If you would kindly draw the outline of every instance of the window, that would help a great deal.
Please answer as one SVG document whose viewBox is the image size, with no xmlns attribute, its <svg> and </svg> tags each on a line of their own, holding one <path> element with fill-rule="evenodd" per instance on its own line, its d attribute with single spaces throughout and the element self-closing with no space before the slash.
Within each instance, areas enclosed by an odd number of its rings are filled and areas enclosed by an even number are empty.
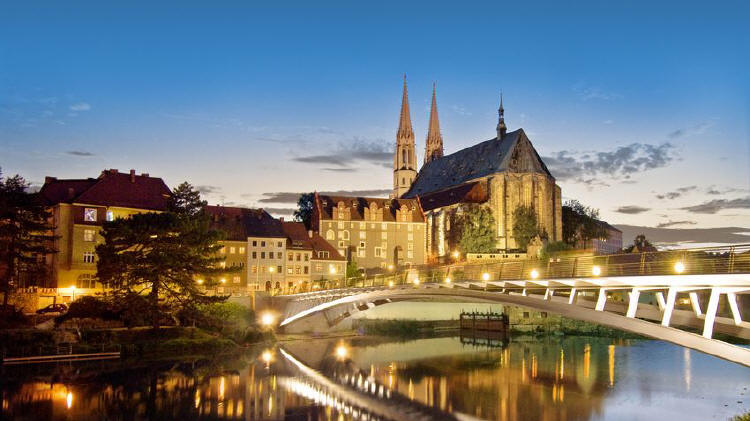
<svg viewBox="0 0 750 421">
<path fill-rule="evenodd" d="M 106 213 L 106 221 L 113 221 L 114 219 L 114 212 L 111 210 L 107 210 Z"/>
<path fill-rule="evenodd" d="M 326 231 L 326 240 L 335 240 L 335 234 L 333 230 L 330 229 Z"/>
<path fill-rule="evenodd" d="M 413 241 L 414 238 L 413 233 L 409 233 L 408 236 L 408 241 Z"/>
<path fill-rule="evenodd" d="M 252 265 L 251 268 L 251 273 L 253 274 L 257 274 L 257 267 L 256 265 Z"/>
<path fill-rule="evenodd" d="M 282 259 L 283 257 L 282 252 L 277 252 L 277 259 Z"/>
<path fill-rule="evenodd" d="M 277 247 L 279 247 L 279 248 L 283 246 L 283 244 L 280 240 L 278 243 L 277 241 Z"/>
<path fill-rule="evenodd" d="M 253 240 L 252 242 L 252 246 L 255 247 L 257 247 L 257 240 Z"/>
<path fill-rule="evenodd" d="M 252 257 L 253 259 L 257 259 L 257 252 L 255 251 L 252 252 Z"/>
<path fill-rule="evenodd" d="M 264 252 L 262 252 L 260 253 L 261 259 L 265 259 L 265 255 L 266 253 Z"/>
<path fill-rule="evenodd" d="M 306 266 L 302 269 L 304 269 L 303 272 L 304 274 L 308 274 L 309 272 L 309 268 L 310 267 Z"/>
<path fill-rule="evenodd" d="M 366 239 L 366 231 L 360 231 L 359 234 L 359 238 L 362 239 Z"/>
<path fill-rule="evenodd" d="M 547 318 L 548 316 L 547 312 L 541 312 L 540 314 L 542 318 Z"/>
<path fill-rule="evenodd" d="M 304 261 L 307 262 L 309 261 L 309 255 L 305 253 L 304 256 Z"/>
<path fill-rule="evenodd" d="M 279 274 L 283 273 L 282 270 L 282 266 L 278 265 L 276 269 L 277 273 L 281 273 Z"/>
<path fill-rule="evenodd" d="M 348 241 L 350 238 L 349 231 L 345 230 L 344 232 L 343 230 L 343 239 Z"/>
<path fill-rule="evenodd" d="M 241 279 L 240 276 L 234 276 L 233 279 L 233 283 L 235 284 L 239 284 Z"/>
<path fill-rule="evenodd" d="M 95 253 L 93 252 L 84 252 L 83 255 L 83 262 L 86 263 L 94 263 L 95 261 Z"/>
<path fill-rule="evenodd" d="M 229 251 L 231 255 L 232 254 L 235 254 L 236 252 L 236 247 L 230 247 Z"/>
<path fill-rule="evenodd" d="M 366 249 L 364 248 L 358 248 L 357 252 L 357 256 L 360 257 L 366 257 Z"/>
<path fill-rule="evenodd" d="M 322 259 L 326 259 L 329 258 L 329 252 L 327 251 L 318 251 L 317 253 L 317 257 Z"/>
<path fill-rule="evenodd" d="M 301 254 L 299 253 L 295 253 L 296 261 L 301 261 Z"/>
<path fill-rule="evenodd" d="M 322 272 L 323 268 L 323 267 L 322 263 L 316 263 L 315 267 L 315 271 L 318 272 Z"/>
<path fill-rule="evenodd" d="M 387 230 L 387 223 L 381 223 L 381 229 L 383 230 Z"/>
<path fill-rule="evenodd" d="M 383 250 L 381 247 L 375 247 L 374 252 L 375 257 L 385 257 L 385 253 L 384 255 Z"/>
<path fill-rule="evenodd" d="M 359 243 L 359 247 L 361 248 L 365 248 L 366 244 L 364 241 L 360 241 Z"/>
<path fill-rule="evenodd" d="M 529 312 L 525 312 L 527 311 L 523 312 L 523 318 L 529 318 Z"/>
<path fill-rule="evenodd" d="M 413 251 L 409 250 L 407 252 L 407 258 L 413 258 Z"/>
<path fill-rule="evenodd" d="M 261 247 L 265 247 L 266 246 L 266 242 L 265 241 L 261 241 Z"/>
<path fill-rule="evenodd" d="M 293 273 L 293 267 L 291 266 L 290 265 L 287 269 L 287 273 L 290 275 L 294 274 Z"/>
<path fill-rule="evenodd" d="M 96 222 L 97 220 L 97 209 L 91 208 L 85 208 L 84 211 L 84 221 L 89 222 Z"/>
<path fill-rule="evenodd" d="M 407 224 L 407 229 L 408 231 L 412 231 L 413 230 L 413 226 L 411 224 Z"/>
<path fill-rule="evenodd" d="M 244 254 L 246 250 L 245 247 L 239 247 L 239 252 L 240 254 Z"/>
<path fill-rule="evenodd" d="M 289 253 L 288 256 L 288 261 L 293 261 L 294 257 L 293 253 Z"/>
<path fill-rule="evenodd" d="M 299 266 L 295 266 L 295 274 L 301 274 L 301 267 Z"/>
<path fill-rule="evenodd" d="M 344 229 L 344 222 L 340 221 L 338 223 L 338 229 Z"/>
<path fill-rule="evenodd" d="M 338 247 L 342 248 L 346 246 L 345 245 L 344 241 L 339 241 L 338 243 Z"/>
<path fill-rule="evenodd" d="M 387 231 L 386 233 L 385 231 L 381 233 L 381 239 L 386 240 L 387 240 Z"/>
<path fill-rule="evenodd" d="M 412 250 L 414 249 L 413 244 L 414 243 L 408 243 L 407 248 L 407 250 Z"/>
<path fill-rule="evenodd" d="M 359 229 L 362 230 L 366 229 L 366 223 L 364 222 L 360 222 L 359 225 Z"/>
<path fill-rule="evenodd" d="M 94 275 L 90 274 L 82 274 L 77 277 L 76 284 L 76 288 L 96 288 L 96 279 Z"/>
<path fill-rule="evenodd" d="M 90 230 L 86 229 L 88 230 L 84 230 L 84 241 L 88 242 L 92 242 L 95 241 L 95 230 Z"/>
<path fill-rule="evenodd" d="M 221 254 L 225 254 L 226 252 L 226 247 L 224 246 L 222 246 L 219 251 Z"/>
</svg>

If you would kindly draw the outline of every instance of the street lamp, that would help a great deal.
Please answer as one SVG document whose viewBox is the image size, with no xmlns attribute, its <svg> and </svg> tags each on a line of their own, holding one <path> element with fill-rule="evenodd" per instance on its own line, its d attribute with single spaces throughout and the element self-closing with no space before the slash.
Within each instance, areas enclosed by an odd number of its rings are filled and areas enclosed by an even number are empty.
<svg viewBox="0 0 750 421">
<path fill-rule="evenodd" d="M 389 281 L 388 285 L 389 287 L 393 287 L 394 286 L 394 282 L 393 281 Z"/>
<path fill-rule="evenodd" d="M 601 268 L 597 265 L 596 265 L 592 267 L 592 272 L 593 276 L 597 276 L 601 275 Z"/>
<path fill-rule="evenodd" d="M 674 271 L 678 274 L 680 274 L 684 272 L 685 268 L 685 266 L 683 262 L 681 261 L 679 261 L 675 263 L 674 267 Z"/>
<path fill-rule="evenodd" d="M 391 271 L 395 270 L 394 269 L 394 265 L 393 264 L 389 264 L 388 266 L 388 270 Z"/>
<path fill-rule="evenodd" d="M 490 278 L 490 274 L 488 272 L 484 272 L 486 273 L 483 273 L 482 278 L 484 281 L 488 281 Z"/>
<path fill-rule="evenodd" d="M 445 283 L 449 284 L 451 283 L 451 279 L 450 277 L 446 277 L 445 279 Z"/>
<path fill-rule="evenodd" d="M 419 278 L 415 278 L 413 282 L 415 286 L 417 286 L 421 283 L 420 282 Z"/>
<path fill-rule="evenodd" d="M 455 259 L 459 259 L 460 257 L 460 252 L 457 250 L 452 253 L 452 257 Z"/>
<path fill-rule="evenodd" d="M 263 326 L 270 327 L 274 322 L 275 318 L 273 314 L 269 312 L 266 312 L 261 315 L 261 323 Z"/>
<path fill-rule="evenodd" d="M 226 283 L 226 278 L 221 278 L 220 281 L 223 285 L 224 284 Z"/>
<path fill-rule="evenodd" d="M 76 287 L 77 286 L 73 285 L 70 288 L 70 289 L 72 293 L 72 301 L 76 300 L 75 299 Z"/>
<path fill-rule="evenodd" d="M 202 285 L 204 281 L 202 280 L 204 279 L 197 279 L 196 282 L 198 285 Z"/>
<path fill-rule="evenodd" d="M 342 343 L 336 347 L 335 353 L 337 358 L 340 360 L 346 359 L 348 355 L 348 348 Z"/>
<path fill-rule="evenodd" d="M 533 279 L 537 279 L 539 277 L 539 273 L 537 269 L 532 269 L 530 273 L 531 278 Z"/>
</svg>

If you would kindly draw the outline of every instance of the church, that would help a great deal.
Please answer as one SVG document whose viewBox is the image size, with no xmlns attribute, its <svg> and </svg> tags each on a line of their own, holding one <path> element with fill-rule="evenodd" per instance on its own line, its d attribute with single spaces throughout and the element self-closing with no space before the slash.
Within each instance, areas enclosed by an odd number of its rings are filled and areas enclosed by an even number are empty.
<svg viewBox="0 0 750 421">
<path fill-rule="evenodd" d="M 414 134 L 411 123 L 406 79 L 404 79 L 399 126 L 393 165 L 393 198 L 418 199 L 425 216 L 427 261 L 445 260 L 456 248 L 455 235 L 451 235 L 451 223 L 468 205 L 475 204 L 489 208 L 496 224 L 496 246 L 499 252 L 517 251 L 518 247 L 513 234 L 513 212 L 520 206 L 531 207 L 536 214 L 540 230 L 550 242 L 562 241 L 561 189 L 522 128 L 508 132 L 504 119 L 504 111 L 501 97 L 495 137 L 448 155 L 443 154 L 443 142 L 439 124 L 435 86 L 433 90 L 428 132 L 425 144 L 424 163 L 417 172 Z"/>
</svg>

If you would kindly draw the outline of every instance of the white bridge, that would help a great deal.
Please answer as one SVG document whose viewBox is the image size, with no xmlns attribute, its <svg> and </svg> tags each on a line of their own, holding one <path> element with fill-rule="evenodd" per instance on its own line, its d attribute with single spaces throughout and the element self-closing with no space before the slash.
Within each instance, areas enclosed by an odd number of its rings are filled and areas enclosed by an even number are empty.
<svg viewBox="0 0 750 421">
<path fill-rule="evenodd" d="M 670 342 L 745 365 L 750 367 L 750 348 L 734 345 L 716 338 L 719 334 L 750 340 L 750 323 L 744 321 L 738 301 L 750 293 L 750 245 L 727 248 L 699 249 L 612 256 L 592 256 L 550 261 L 543 264 L 536 261 L 426 267 L 360 281 L 361 286 L 311 292 L 277 297 L 283 301 L 283 316 L 280 325 L 286 332 L 321 331 L 331 329 L 357 312 L 366 311 L 376 306 L 398 301 L 463 301 L 507 304 L 558 314 L 565 317 L 598 324 Z"/>
</svg>

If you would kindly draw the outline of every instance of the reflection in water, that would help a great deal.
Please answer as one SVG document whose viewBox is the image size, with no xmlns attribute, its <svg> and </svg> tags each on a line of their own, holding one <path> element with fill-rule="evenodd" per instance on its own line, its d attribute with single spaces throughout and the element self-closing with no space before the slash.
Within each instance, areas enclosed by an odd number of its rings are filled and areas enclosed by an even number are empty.
<svg viewBox="0 0 750 421">
<path fill-rule="evenodd" d="M 345 344 L 337 341 L 319 340 L 286 343 L 283 349 L 258 350 L 246 355 L 176 363 L 140 364 L 136 362 L 97 362 L 28 367 L 4 367 L 0 377 L 3 419 L 76 420 L 100 419 L 117 420 L 170 419 L 285 420 L 289 419 L 354 420 L 398 419 L 451 419 L 471 417 L 494 420 L 545 420 L 549 421 L 617 419 L 679 411 L 699 419 L 714 417 L 721 419 L 742 412 L 742 408 L 725 407 L 724 400 L 738 384 L 746 387 L 749 369 L 657 341 L 615 341 L 598 338 L 571 337 L 563 339 L 515 339 L 500 346 L 480 346 L 453 338 L 432 338 L 399 343 L 358 337 Z"/>
</svg>

